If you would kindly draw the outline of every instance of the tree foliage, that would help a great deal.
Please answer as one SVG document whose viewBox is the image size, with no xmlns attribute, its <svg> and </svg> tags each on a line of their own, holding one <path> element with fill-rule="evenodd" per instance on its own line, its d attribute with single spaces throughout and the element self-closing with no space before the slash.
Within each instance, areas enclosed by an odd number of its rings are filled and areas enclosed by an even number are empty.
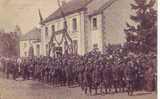
<svg viewBox="0 0 160 99">
<path fill-rule="evenodd" d="M 18 40 L 18 36 L 16 32 L 6 33 L 4 33 L 0 32 L 0 55 L 3 56 L 7 57 L 16 56 L 18 55 L 17 46 L 17 45 L 19 41 Z"/>
<path fill-rule="evenodd" d="M 127 27 L 128 28 L 124 30 L 126 34 L 127 46 L 128 50 L 135 53 L 147 53 L 152 52 L 156 53 L 157 49 L 157 12 L 154 8 L 155 0 L 133 0 L 136 2 L 133 4 L 131 4 L 131 8 L 136 12 L 135 15 L 131 15 L 130 19 L 135 22 L 136 25 L 131 25 L 128 23 L 126 23 Z"/>
</svg>

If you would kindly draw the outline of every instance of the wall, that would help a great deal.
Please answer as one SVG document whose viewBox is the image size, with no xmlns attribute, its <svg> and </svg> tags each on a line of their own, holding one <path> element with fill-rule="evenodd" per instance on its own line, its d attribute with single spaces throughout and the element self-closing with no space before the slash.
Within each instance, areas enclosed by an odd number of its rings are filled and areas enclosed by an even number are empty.
<svg viewBox="0 0 160 99">
<path fill-rule="evenodd" d="M 70 37 L 74 40 L 78 40 L 78 52 L 79 54 L 83 54 L 92 50 L 94 44 L 97 44 L 101 52 L 106 44 L 107 45 L 108 43 L 113 44 L 120 44 L 125 42 L 125 35 L 124 30 L 126 27 L 126 22 L 133 23 L 131 22 L 130 21 L 130 16 L 133 12 L 130 5 L 133 1 L 131 0 L 118 0 L 115 2 L 109 7 L 104 10 L 103 13 L 100 13 L 91 17 L 88 17 L 86 12 L 79 12 L 66 16 L 68 28 L 68 30 Z M 64 20 L 65 19 L 61 18 L 49 22 L 45 24 L 42 28 L 42 44 L 41 51 L 42 55 L 46 55 L 46 43 L 47 45 L 49 41 L 52 33 L 51 28 L 52 25 L 55 25 L 55 29 L 56 31 L 63 28 L 63 24 Z M 98 8 L 106 3 L 106 0 L 95 0 L 97 1 L 93 2 L 87 6 L 88 8 L 88 13 L 98 10 Z M 77 24 L 78 31 L 73 33 L 72 28 L 72 20 L 73 18 L 77 18 Z M 92 21 L 91 21 L 93 17 L 97 17 L 98 21 L 97 19 L 98 29 L 96 30 L 92 30 Z M 49 28 L 49 34 L 48 38 L 45 38 L 45 26 L 46 26 Z M 56 37 L 59 41 L 61 38 L 60 34 L 59 36 L 57 35 Z"/>
<path fill-rule="evenodd" d="M 72 14 L 68 16 L 66 16 L 67 24 L 68 28 L 68 32 L 70 36 L 72 39 L 73 40 L 77 40 L 78 42 L 78 52 L 79 54 L 83 54 L 85 53 L 84 38 L 84 13 L 82 12 L 78 12 L 73 14 Z M 44 55 L 46 55 L 46 50 L 45 45 L 48 44 L 48 43 L 50 40 L 52 34 L 52 30 L 51 29 L 52 25 L 55 25 L 55 31 L 57 31 L 63 29 L 63 27 L 64 19 L 62 18 L 58 19 L 57 19 L 49 22 L 45 24 L 42 28 L 42 42 L 41 53 Z M 77 19 L 77 31 L 73 32 L 72 25 L 72 19 L 75 18 Z M 45 37 L 45 27 L 48 27 L 49 31 L 48 30 L 49 34 L 48 38 Z M 60 41 L 62 36 L 63 35 L 57 35 L 56 37 L 58 41 Z"/>
<path fill-rule="evenodd" d="M 35 56 L 39 56 L 40 54 L 41 56 L 41 52 L 40 51 L 39 55 L 38 54 L 37 49 L 37 45 L 38 45 L 42 46 L 39 44 L 41 43 L 36 40 L 27 40 L 25 41 L 20 41 L 20 57 L 28 57 L 29 53 L 29 50 L 31 46 L 32 45 L 34 49 L 34 54 Z M 26 52 L 26 56 L 25 54 Z"/>
<path fill-rule="evenodd" d="M 102 51 L 102 37 L 103 39 L 102 34 L 103 34 L 102 31 L 102 16 L 102 15 L 100 14 L 90 17 L 90 21 L 87 22 L 89 22 L 88 27 L 91 27 L 87 29 L 91 29 L 89 30 L 88 41 L 89 39 L 88 44 L 88 51 L 91 51 L 93 49 L 93 45 L 96 44 L 97 44 L 100 51 Z M 93 29 L 93 19 L 96 18 L 97 20 L 97 29 Z"/>
<path fill-rule="evenodd" d="M 103 13 L 103 23 L 104 27 L 103 25 L 104 39 L 105 39 L 104 42 L 105 44 L 103 45 L 107 45 L 109 43 L 113 44 L 117 44 L 124 43 L 125 41 L 125 35 L 124 30 L 126 27 L 126 22 L 133 23 L 131 22 L 130 21 L 130 15 L 133 14 L 133 10 L 132 12 L 130 4 L 134 1 L 130 0 L 117 0 L 117 1 L 113 3 L 110 7 L 105 9 Z"/>
<path fill-rule="evenodd" d="M 29 41 L 20 41 L 20 57 L 27 57 L 28 56 L 29 46 Z M 25 54 L 26 52 L 26 56 Z"/>
</svg>

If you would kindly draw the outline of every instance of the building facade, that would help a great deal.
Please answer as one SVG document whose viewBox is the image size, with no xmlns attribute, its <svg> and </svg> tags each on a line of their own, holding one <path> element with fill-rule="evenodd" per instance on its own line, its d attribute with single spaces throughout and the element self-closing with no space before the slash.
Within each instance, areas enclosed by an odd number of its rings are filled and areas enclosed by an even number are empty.
<svg viewBox="0 0 160 99">
<path fill-rule="evenodd" d="M 116 44 L 125 42 L 125 36 L 123 30 L 125 27 L 125 23 L 128 21 L 131 10 L 130 6 L 131 2 L 132 1 L 124 0 L 73 0 L 65 4 L 64 2 L 62 5 L 62 9 L 64 13 L 67 23 L 68 28 L 68 32 L 74 43 L 75 42 L 76 43 L 78 48 L 77 49 L 78 54 L 84 54 L 87 52 L 91 51 L 94 47 L 98 47 L 99 50 L 103 52 L 104 47 L 108 44 Z M 64 27 L 64 18 L 62 15 L 61 10 L 59 7 L 54 13 L 49 16 L 43 21 L 42 30 L 42 48 L 43 55 L 47 55 L 48 44 L 50 40 L 52 33 L 56 33 L 58 31 L 63 29 Z M 62 37 L 61 38 L 60 34 L 56 35 L 57 41 L 59 40 L 59 43 Z M 63 50 L 64 48 L 64 41 L 61 46 Z M 57 42 L 53 42 L 56 44 Z"/>
<path fill-rule="evenodd" d="M 66 20 L 67 24 L 67 31 L 69 35 L 72 40 L 74 45 L 76 45 L 77 51 L 78 54 L 82 55 L 90 51 L 95 47 L 99 49 L 99 51 L 103 52 L 104 48 L 109 44 L 120 44 L 125 42 L 125 38 L 124 29 L 126 26 L 126 22 L 129 22 L 129 19 L 132 12 L 130 5 L 133 1 L 129 0 L 72 0 L 68 2 L 63 2 L 61 8 L 59 8 L 49 16 L 41 22 L 40 34 L 40 42 L 37 42 L 40 46 L 40 55 L 47 56 L 49 51 L 49 42 L 50 42 L 53 35 L 54 33 L 55 37 L 52 42 L 55 46 L 56 48 L 60 48 L 63 54 L 65 46 L 65 44 L 64 40 L 62 40 L 64 25 L 65 20 Z M 24 53 L 22 50 L 21 55 L 22 53 L 24 57 Z M 32 45 L 36 45 L 37 43 L 35 43 Z M 27 47 L 26 50 L 28 49 Z M 64 18 L 65 15 L 65 19 Z"/>
<path fill-rule="evenodd" d="M 20 57 L 29 57 L 31 53 L 32 54 L 34 55 L 32 56 L 40 56 L 41 54 L 41 40 L 40 33 L 41 35 L 40 29 L 36 28 L 33 29 L 21 37 L 20 42 Z"/>
<path fill-rule="evenodd" d="M 85 53 L 84 40 L 85 40 L 84 37 L 84 22 L 83 20 L 84 16 L 83 12 L 77 13 L 79 12 L 72 14 L 71 14 L 67 16 L 66 17 L 67 22 L 68 30 L 67 30 L 69 34 L 72 39 L 73 42 L 77 44 L 78 48 L 78 50 L 77 48 L 78 53 L 83 53 L 81 54 Z M 48 45 L 50 41 L 52 34 L 52 33 L 56 33 L 57 34 L 55 38 L 57 39 L 52 42 L 56 44 L 54 45 L 58 47 L 58 42 L 61 42 L 62 37 L 62 31 L 61 33 L 57 33 L 62 30 L 63 30 L 64 26 L 64 19 L 62 18 L 60 18 L 46 23 L 44 23 L 46 24 L 42 26 L 42 35 L 41 33 L 42 45 L 43 55 L 47 55 L 47 53 L 49 45 Z M 64 42 L 62 42 L 63 43 L 59 46 L 61 46 L 64 52 Z"/>
</svg>

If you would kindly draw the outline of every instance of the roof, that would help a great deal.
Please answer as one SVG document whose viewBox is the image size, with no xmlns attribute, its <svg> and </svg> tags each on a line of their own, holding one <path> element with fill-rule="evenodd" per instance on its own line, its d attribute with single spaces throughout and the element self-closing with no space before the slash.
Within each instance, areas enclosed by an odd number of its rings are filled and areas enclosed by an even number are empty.
<svg viewBox="0 0 160 99">
<path fill-rule="evenodd" d="M 91 2 L 89 5 L 88 3 L 87 10 L 88 8 L 87 12 L 89 13 L 86 13 L 90 16 L 97 14 L 101 12 L 112 5 L 115 1 L 119 1 L 117 0 L 94 0 L 94 2 Z"/>
<path fill-rule="evenodd" d="M 61 7 L 65 15 L 68 15 L 73 13 L 76 12 L 80 11 L 85 10 L 86 5 L 92 1 L 94 0 L 72 0 L 62 5 L 62 7 Z M 62 18 L 61 10 L 59 7 L 58 9 L 44 20 L 43 23 L 46 23 L 53 20 L 60 18 Z"/>
<path fill-rule="evenodd" d="M 32 40 L 40 40 L 41 38 L 41 33 L 39 28 L 33 28 L 33 29 L 24 35 L 20 38 L 21 41 Z"/>
<path fill-rule="evenodd" d="M 71 14 L 72 14 L 79 11 L 86 10 L 87 8 L 87 12 L 89 16 L 95 15 L 96 14 L 111 6 L 115 1 L 118 1 L 116 0 L 72 0 L 68 2 L 63 4 L 61 8 L 62 8 L 63 11 L 65 16 Z M 63 17 L 61 11 L 61 10 L 59 7 L 56 11 L 49 16 L 42 22 L 43 24 L 49 22 L 53 20 L 58 19 Z"/>
</svg>

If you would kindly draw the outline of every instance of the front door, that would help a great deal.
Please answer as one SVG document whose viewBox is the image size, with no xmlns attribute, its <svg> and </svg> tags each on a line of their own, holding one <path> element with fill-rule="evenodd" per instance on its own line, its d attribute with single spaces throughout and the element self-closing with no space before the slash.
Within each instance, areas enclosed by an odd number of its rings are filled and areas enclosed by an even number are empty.
<svg viewBox="0 0 160 99">
<path fill-rule="evenodd" d="M 55 50 L 55 57 L 61 57 L 62 55 L 62 47 L 56 47 Z"/>
</svg>

